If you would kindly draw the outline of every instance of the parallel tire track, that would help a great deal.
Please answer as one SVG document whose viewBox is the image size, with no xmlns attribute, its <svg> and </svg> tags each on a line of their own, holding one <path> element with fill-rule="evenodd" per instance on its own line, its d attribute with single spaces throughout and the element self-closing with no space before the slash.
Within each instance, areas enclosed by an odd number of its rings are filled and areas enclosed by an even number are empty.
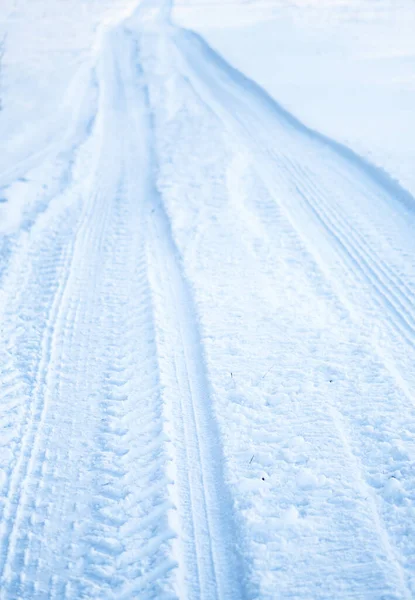
<svg viewBox="0 0 415 600">
<path fill-rule="evenodd" d="M 353 266 L 353 271 L 361 274 L 363 279 L 376 291 L 380 303 L 388 310 L 396 329 L 408 343 L 415 347 L 415 308 L 414 299 L 410 297 L 410 292 L 405 289 L 403 282 L 391 273 L 386 263 L 382 263 L 372 252 L 359 233 L 348 221 L 343 215 L 340 207 L 333 208 L 330 204 L 325 193 L 302 168 L 289 161 L 288 168 L 297 190 L 304 202 L 314 214 L 334 243 L 339 249 L 347 263 Z"/>
<path fill-rule="evenodd" d="M 17 460 L 10 478 L 7 494 L 7 499 L 2 522 L 2 548 L 1 557 L 0 580 L 8 579 L 14 574 L 9 568 L 9 556 L 15 552 L 16 537 L 20 523 L 28 479 L 35 466 L 34 462 L 37 449 L 37 437 L 42 426 L 46 408 L 45 403 L 45 388 L 49 362 L 54 341 L 56 323 L 59 317 L 61 304 L 65 293 L 70 272 L 74 248 L 74 241 L 70 240 L 63 247 L 59 262 L 61 262 L 61 278 L 54 293 L 40 347 L 40 356 L 29 397 L 27 398 L 26 419 L 25 429 L 19 446 L 19 452 Z"/>
<path fill-rule="evenodd" d="M 178 512 L 170 514 L 171 522 L 178 535 L 174 550 L 178 565 L 178 584 L 189 598 L 218 599 L 233 599 L 245 597 L 244 582 L 241 576 L 242 569 L 236 547 L 237 534 L 234 521 L 232 501 L 224 480 L 221 441 L 212 403 L 211 389 L 205 363 L 194 301 L 182 267 L 180 255 L 175 243 L 168 214 L 154 178 L 157 172 L 156 125 L 148 86 L 156 66 L 157 56 L 145 54 L 148 50 L 147 41 L 163 40 L 164 33 L 162 29 L 155 35 L 144 29 L 141 35 L 139 53 L 137 59 L 143 84 L 139 92 L 145 117 L 141 126 L 146 132 L 147 171 L 150 175 L 147 182 L 148 231 L 146 236 L 148 276 L 154 305 L 154 324 L 157 346 L 157 353 L 169 451 L 172 461 L 170 470 L 173 483 L 170 490 Z"/>
<path fill-rule="evenodd" d="M 239 577 L 238 558 L 235 551 L 235 534 L 233 527 L 232 505 L 224 481 L 219 434 L 214 416 L 192 297 L 182 274 L 177 250 L 174 244 L 168 219 L 161 201 L 154 192 L 155 202 L 152 209 L 148 256 L 149 271 L 154 297 L 155 313 L 161 380 L 163 386 L 166 415 L 174 448 L 176 483 L 174 492 L 177 498 L 181 536 L 178 552 L 183 556 L 181 579 L 187 582 L 189 597 L 211 599 L 240 598 L 244 597 L 243 584 Z"/>
</svg>

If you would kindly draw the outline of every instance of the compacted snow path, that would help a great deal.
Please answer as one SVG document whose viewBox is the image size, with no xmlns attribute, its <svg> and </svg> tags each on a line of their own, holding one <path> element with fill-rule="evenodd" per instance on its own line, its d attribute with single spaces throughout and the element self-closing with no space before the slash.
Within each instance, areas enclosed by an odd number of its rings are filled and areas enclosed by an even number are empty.
<svg viewBox="0 0 415 600">
<path fill-rule="evenodd" d="M 94 71 L 81 77 L 84 86 L 73 108 L 73 119 L 61 143 L 57 137 L 1 169 L 2 186 L 32 181 L 25 217 L 17 231 L 6 236 L 1 268 L 0 509 L 0 599 L 146 598 L 412 598 L 415 593 L 415 305 L 415 201 L 407 192 L 347 149 L 309 130 L 279 107 L 260 88 L 227 65 L 201 38 L 170 23 L 168 3 L 146 1 L 124 22 L 103 34 Z M 38 184 L 57 167 L 59 173 L 46 189 Z"/>
</svg>

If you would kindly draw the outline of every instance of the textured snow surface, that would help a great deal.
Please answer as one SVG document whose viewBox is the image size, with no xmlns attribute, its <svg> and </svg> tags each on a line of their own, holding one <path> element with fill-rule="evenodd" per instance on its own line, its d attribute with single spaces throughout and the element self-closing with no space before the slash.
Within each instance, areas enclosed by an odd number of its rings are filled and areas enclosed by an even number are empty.
<svg viewBox="0 0 415 600">
<path fill-rule="evenodd" d="M 39 0 L 3 0 L 0 15 L 0 540 L 0 600 L 157 599 L 412 599 L 415 595 L 415 205 L 408 167 L 413 149 L 407 137 L 414 125 L 415 103 L 405 109 L 409 128 L 398 131 L 386 157 L 385 133 L 377 137 L 356 125 L 367 120 L 362 94 L 340 125 L 342 106 L 323 95 L 331 80 L 336 30 L 349 53 L 360 26 L 382 38 L 387 14 L 393 19 L 393 6 L 386 0 L 375 2 L 379 23 L 362 0 L 336 2 L 180 3 L 173 7 L 162 0 L 72 0 L 62 3 Z M 382 69 L 392 55 L 409 82 L 410 40 L 395 30 L 391 37 L 408 56 L 384 47 L 385 61 L 377 64 L 388 91 L 380 102 L 400 109 L 390 71 Z M 278 47 L 285 45 L 294 83 L 279 78 L 268 45 L 272 36 Z M 303 58 L 318 38 L 328 54 L 312 87 L 314 63 Z M 395 130 L 396 113 L 377 108 L 372 115 L 379 128 Z M 348 64 L 343 91 L 361 86 L 361 76 Z M 351 18 L 346 30 L 338 25 L 339 12 Z M 401 172 L 397 170 L 399 140 L 404 158 Z M 415 9 L 402 1 L 408 23 Z M 310 96 L 311 112 L 296 110 Z M 300 21 L 290 21 L 292 11 L 302 10 Z M 318 22 L 318 10 L 334 19 Z M 363 94 L 376 99 L 379 89 Z"/>
</svg>

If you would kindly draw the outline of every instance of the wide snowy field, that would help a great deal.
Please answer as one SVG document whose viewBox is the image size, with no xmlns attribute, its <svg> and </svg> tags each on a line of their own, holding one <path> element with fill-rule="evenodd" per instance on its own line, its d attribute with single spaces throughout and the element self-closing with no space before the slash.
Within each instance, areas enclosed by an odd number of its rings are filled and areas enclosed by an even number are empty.
<svg viewBox="0 0 415 600">
<path fill-rule="evenodd" d="M 240 600 L 412 600 L 415 594 L 415 8 L 414 0 L 182 0 L 172 4 L 163 0 L 0 0 L 0 600 Z"/>
</svg>

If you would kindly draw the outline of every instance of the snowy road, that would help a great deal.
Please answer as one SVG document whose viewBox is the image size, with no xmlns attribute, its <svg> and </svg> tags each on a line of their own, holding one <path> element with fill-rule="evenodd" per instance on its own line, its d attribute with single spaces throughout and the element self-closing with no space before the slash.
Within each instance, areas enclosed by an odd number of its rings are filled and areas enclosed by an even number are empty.
<svg viewBox="0 0 415 600">
<path fill-rule="evenodd" d="M 96 62 L 77 71 L 66 102 L 42 131 L 0 158 L 0 182 L 4 215 L 13 201 L 19 205 L 2 236 L 0 357 L 0 599 L 158 599 L 319 598 L 411 599 L 415 594 L 415 198 L 390 177 L 344 147 L 305 127 L 254 83 L 232 68 L 196 34 L 171 24 L 169 3 L 145 0 L 130 16 L 100 33 Z"/>
</svg>

